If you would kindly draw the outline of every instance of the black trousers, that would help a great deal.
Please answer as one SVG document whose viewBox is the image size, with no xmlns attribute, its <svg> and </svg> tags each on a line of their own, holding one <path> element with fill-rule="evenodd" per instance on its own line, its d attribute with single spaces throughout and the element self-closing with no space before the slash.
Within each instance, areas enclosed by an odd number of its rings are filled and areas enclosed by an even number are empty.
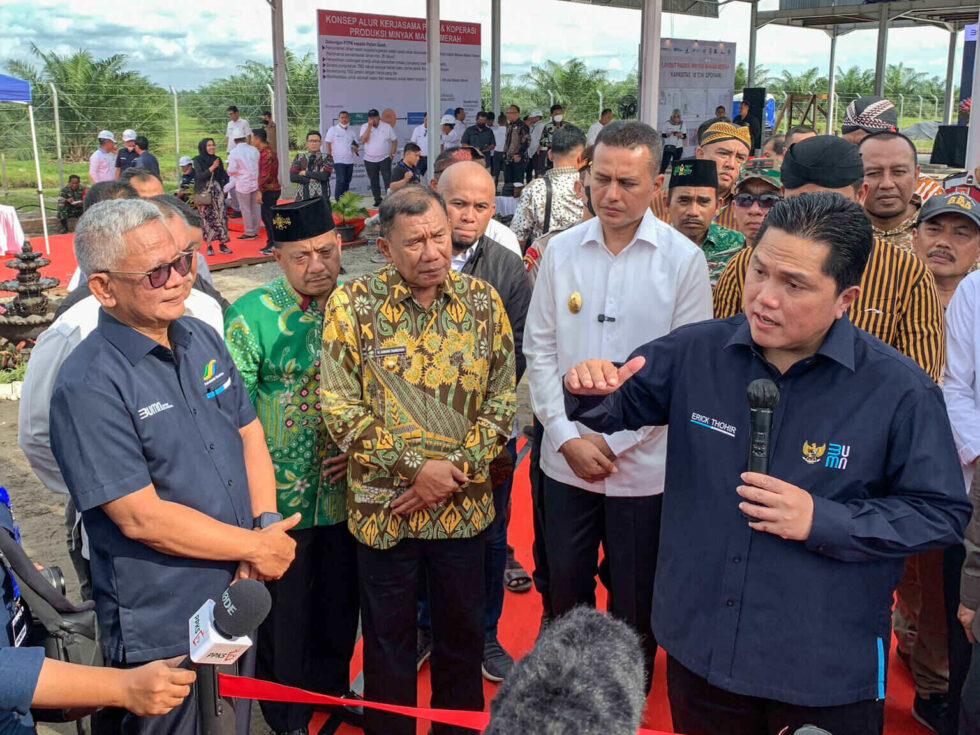
<svg viewBox="0 0 980 735">
<path fill-rule="evenodd" d="M 259 630 L 258 678 L 325 694 L 342 695 L 350 689 L 350 661 L 357 638 L 358 597 L 357 586 L 357 544 L 344 522 L 329 526 L 320 526 L 289 532 L 296 542 L 296 558 L 279 580 L 267 583 L 272 599 L 272 608 Z M 272 731 L 282 732 L 308 726 L 313 712 L 313 705 L 281 702 L 261 702 L 262 714 Z"/>
<path fill-rule="evenodd" d="M 822 707 L 799 706 L 768 699 L 735 694 L 714 686 L 687 669 L 672 657 L 668 656 L 666 670 L 668 693 L 674 731 L 688 735 L 778 735 L 785 730 L 790 735 L 804 725 L 809 724 L 823 729 L 834 735 L 879 735 L 883 728 L 884 700 L 866 700 L 840 706 Z"/>
<path fill-rule="evenodd" d="M 533 534 L 532 551 L 534 566 L 532 577 L 536 589 L 541 596 L 544 615 L 552 617 L 549 595 L 549 575 L 545 529 L 545 513 L 544 490 L 545 475 L 540 466 L 541 449 L 544 430 L 542 424 L 534 417 L 532 423 L 531 447 L 529 458 L 529 476 L 531 489 Z"/>
<path fill-rule="evenodd" d="M 561 615 L 578 605 L 595 606 L 595 573 L 600 542 L 608 565 L 609 612 L 633 626 L 639 634 L 644 651 L 648 688 L 651 682 L 657 644 L 651 626 L 653 590 L 659 543 L 662 495 L 642 497 L 609 497 L 562 483 L 544 474 L 545 535 L 549 574 L 549 596 L 553 615 Z"/>
<path fill-rule="evenodd" d="M 261 193 L 261 217 L 266 233 L 266 245 L 273 245 L 272 209 L 276 204 L 281 194 L 281 190 L 273 190 L 271 191 L 265 191 Z"/>
<path fill-rule="evenodd" d="M 365 696 L 367 700 L 414 706 L 417 700 L 417 674 L 416 657 L 418 592 L 423 572 L 427 581 L 433 632 L 433 648 L 431 660 L 432 707 L 481 711 L 484 705 L 481 670 L 485 630 L 484 564 L 486 532 L 469 539 L 429 540 L 405 539 L 390 549 L 381 551 L 358 543 L 357 556 L 361 595 Z M 364 732 L 368 735 L 414 735 L 416 727 L 414 719 L 365 709 Z M 475 735 L 474 731 L 433 723 L 433 735 Z"/>
<path fill-rule="evenodd" d="M 357 578 L 356 542 L 349 532 L 345 522 L 289 532 L 296 542 L 296 557 L 280 580 L 267 583 L 272 599 L 272 607 L 259 632 L 257 670 L 259 678 L 320 693 L 343 695 L 350 689 L 350 662 L 356 639 L 359 606 Z M 283 732 L 308 726 L 313 710 L 313 705 L 262 701 L 261 708 L 265 719 L 272 731 Z"/>
<path fill-rule="evenodd" d="M 392 159 L 389 157 L 377 162 L 373 162 L 365 161 L 364 163 L 374 201 L 375 206 L 380 205 L 382 198 L 381 184 L 378 178 L 383 179 L 385 192 L 390 185 Z"/>
<path fill-rule="evenodd" d="M 504 196 L 513 194 L 515 183 L 523 185 L 525 172 L 525 168 L 528 162 L 523 159 L 516 162 L 511 157 L 504 163 L 504 179 L 505 183 L 503 191 Z"/>
</svg>

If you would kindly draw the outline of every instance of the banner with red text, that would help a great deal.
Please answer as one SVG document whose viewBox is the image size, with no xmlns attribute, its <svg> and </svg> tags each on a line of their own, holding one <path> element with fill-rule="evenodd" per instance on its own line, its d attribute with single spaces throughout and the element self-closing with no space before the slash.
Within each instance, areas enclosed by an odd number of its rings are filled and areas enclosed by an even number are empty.
<svg viewBox="0 0 980 735">
<path fill-rule="evenodd" d="M 732 106 L 735 68 L 736 64 L 736 44 L 684 39 L 661 39 L 660 77 L 658 115 L 657 120 L 661 130 L 675 109 L 679 110 L 687 134 L 685 156 L 693 154 L 693 150 L 697 145 L 696 134 L 700 123 L 715 116 L 714 112 L 717 106 L 724 107 L 728 116 Z"/>
<path fill-rule="evenodd" d="M 338 11 L 317 10 L 321 131 L 323 135 L 335 123 L 340 110 L 351 112 L 351 124 L 358 129 L 366 121 L 368 109 L 377 108 L 383 119 L 393 125 L 399 138 L 399 152 L 410 139 L 413 130 L 422 123 L 426 108 L 426 26 L 425 19 Z M 449 108 L 463 107 L 466 111 L 466 126 L 472 125 L 481 106 L 481 25 L 476 23 L 441 21 L 441 94 L 440 113 Z M 352 190 L 364 193 L 368 191 L 362 152 L 356 160 Z M 437 119 L 428 129 L 440 132 Z"/>
</svg>

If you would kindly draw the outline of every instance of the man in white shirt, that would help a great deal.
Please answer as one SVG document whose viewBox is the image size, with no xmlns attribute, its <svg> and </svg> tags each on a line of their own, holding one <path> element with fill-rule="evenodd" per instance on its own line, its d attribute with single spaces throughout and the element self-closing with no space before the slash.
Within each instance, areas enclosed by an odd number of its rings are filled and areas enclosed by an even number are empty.
<svg viewBox="0 0 980 735">
<path fill-rule="evenodd" d="M 497 119 L 497 124 L 492 127 L 495 140 L 495 146 L 491 162 L 491 174 L 496 185 L 498 182 L 499 176 L 504 167 L 504 153 L 506 149 L 507 123 L 507 119 L 504 114 L 500 114 Z"/>
<path fill-rule="evenodd" d="M 452 115 L 446 114 L 441 119 L 441 146 L 442 150 L 446 150 L 460 146 L 462 133 L 458 130 L 457 121 Z"/>
<path fill-rule="evenodd" d="M 386 192 L 390 183 L 392 159 L 398 147 L 398 137 L 391 125 L 381 120 L 380 114 L 376 108 L 368 111 L 368 122 L 363 124 L 360 129 L 360 141 L 364 147 L 364 163 L 374 200 L 374 207 L 380 206 L 382 199 L 381 183 L 379 179 L 383 179 Z"/>
<path fill-rule="evenodd" d="M 236 190 L 238 202 L 244 221 L 244 234 L 237 239 L 249 240 L 257 238 L 259 225 L 261 221 L 261 196 L 258 190 L 258 177 L 259 151 L 242 137 L 236 140 L 236 147 L 229 153 L 226 168 L 229 178 L 226 190 Z"/>
<path fill-rule="evenodd" d="M 525 181 L 530 181 L 538 170 L 540 165 L 540 171 L 543 172 L 544 168 L 542 157 L 538 155 L 541 151 L 540 146 L 541 139 L 544 131 L 543 114 L 540 109 L 534 109 L 530 113 L 526 122 L 530 130 L 530 142 L 527 154 L 529 162 L 527 168 L 525 176 Z"/>
<path fill-rule="evenodd" d="M 98 136 L 99 146 L 90 157 L 89 176 L 92 184 L 114 180 L 116 156 L 115 149 L 115 141 L 113 133 L 108 130 L 102 130 Z"/>
<path fill-rule="evenodd" d="M 630 623 L 641 635 L 649 678 L 657 647 L 651 628 L 652 593 L 657 559 L 667 437 L 660 427 L 601 436 L 566 418 L 561 379 L 566 370 L 598 349 L 608 360 L 624 361 L 636 346 L 664 335 L 682 325 L 711 318 L 712 306 L 706 259 L 699 248 L 653 215 L 648 206 L 659 183 L 660 135 L 647 124 L 619 121 L 606 126 L 598 138 L 593 157 L 591 198 L 597 217 L 553 236 L 541 261 L 524 334 L 532 407 L 545 430 L 540 461 L 544 477 L 544 534 L 550 578 L 548 592 L 550 613 L 559 616 L 579 604 L 595 605 L 595 574 L 601 542 L 607 566 L 611 613 Z"/>
<path fill-rule="evenodd" d="M 331 156 L 334 162 L 334 173 L 336 177 L 335 188 L 335 201 L 344 193 L 348 191 L 353 174 L 354 165 L 360 147 L 356 135 L 350 127 L 350 117 L 348 111 L 341 111 L 338 115 L 338 122 L 328 130 L 324 141 L 326 155 Z"/>
<path fill-rule="evenodd" d="M 597 137 L 605 125 L 609 124 L 612 119 L 612 111 L 610 108 L 606 108 L 601 111 L 599 120 L 590 126 L 587 133 L 587 145 L 594 145 Z"/>
<path fill-rule="evenodd" d="M 454 130 L 461 139 L 463 134 L 468 126 L 465 123 L 466 114 L 464 108 L 458 107 L 453 110 L 453 116 L 455 120 L 454 125 Z"/>
<path fill-rule="evenodd" d="M 226 129 L 226 149 L 229 155 L 236 146 L 239 139 L 248 139 L 252 132 L 247 120 L 240 117 L 238 109 L 236 105 L 230 105 L 227 109 L 227 113 L 229 120 Z M 232 209 L 236 212 L 240 212 L 241 208 L 238 204 L 234 186 L 227 193 L 230 200 Z"/>
<path fill-rule="evenodd" d="M 428 122 L 428 116 L 425 114 L 422 125 L 418 125 L 413 131 L 411 138 L 411 142 L 419 146 L 422 154 L 417 167 L 421 175 L 424 176 L 427 170 L 428 148 L 428 134 L 427 130 Z"/>
<path fill-rule="evenodd" d="M 92 332 L 98 324 L 100 305 L 94 295 L 88 295 L 66 310 L 37 339 L 24 378 L 18 416 L 18 442 L 35 474 L 49 491 L 66 496 L 66 520 L 69 553 L 79 579 L 83 599 L 91 599 L 91 585 L 88 563 L 87 540 L 80 525 L 80 518 L 71 502 L 65 482 L 51 450 L 49 432 L 49 409 L 54 383 L 62 364 L 76 346 Z M 218 301 L 202 291 L 191 287 L 197 275 L 198 263 L 195 257 L 185 278 L 186 291 L 185 314 L 202 320 L 223 336 L 223 313 Z M 190 250 L 195 237 L 180 213 L 158 201 L 151 200 L 164 216 L 165 225 L 177 242 L 187 243 Z"/>
</svg>

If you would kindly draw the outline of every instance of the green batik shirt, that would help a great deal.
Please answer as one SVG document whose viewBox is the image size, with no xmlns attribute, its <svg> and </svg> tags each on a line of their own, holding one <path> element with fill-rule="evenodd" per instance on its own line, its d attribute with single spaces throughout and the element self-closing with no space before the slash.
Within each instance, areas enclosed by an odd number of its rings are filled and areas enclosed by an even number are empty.
<svg viewBox="0 0 980 735">
<path fill-rule="evenodd" d="M 430 540 L 473 537 L 486 528 L 494 517 L 489 467 L 510 436 L 516 411 L 514 340 L 508 318 L 497 292 L 485 281 L 450 271 L 428 310 L 417 302 L 405 280 L 392 265 L 337 287 L 328 302 L 323 337 L 321 399 L 327 429 L 348 456 L 348 528 L 361 543 L 377 549 L 389 549 L 405 538 Z M 391 513 L 390 503 L 410 487 L 426 459 L 449 460 L 470 479 L 440 507 L 402 515 Z"/>
<path fill-rule="evenodd" d="M 745 239 L 743 234 L 721 226 L 712 221 L 700 246 L 707 259 L 710 283 L 714 288 L 729 259 L 744 247 Z"/>
<path fill-rule="evenodd" d="M 321 344 L 324 316 L 316 303 L 298 294 L 283 275 L 245 294 L 230 306 L 225 316 L 225 339 L 262 424 L 275 471 L 278 511 L 285 516 L 298 512 L 303 516 L 296 529 L 333 525 L 346 520 L 345 481 L 331 482 L 323 462 L 340 452 L 326 431 L 318 398 Z"/>
</svg>

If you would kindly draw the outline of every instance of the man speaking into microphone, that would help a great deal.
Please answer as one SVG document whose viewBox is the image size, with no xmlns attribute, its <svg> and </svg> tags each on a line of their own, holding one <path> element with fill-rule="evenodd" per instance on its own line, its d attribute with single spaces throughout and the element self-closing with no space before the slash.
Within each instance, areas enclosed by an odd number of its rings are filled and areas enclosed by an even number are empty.
<svg viewBox="0 0 980 735">
<path fill-rule="evenodd" d="M 674 729 L 687 735 L 749 735 L 813 724 L 837 735 L 881 733 L 892 594 L 906 555 L 959 542 L 971 509 L 962 487 L 954 444 L 940 390 L 911 360 L 851 324 L 845 311 L 860 292 L 858 284 L 872 246 L 872 231 L 859 206 L 834 193 L 809 193 L 776 204 L 760 231 L 745 278 L 744 314 L 683 327 L 636 350 L 622 367 L 595 358 L 575 365 L 564 377 L 568 417 L 602 433 L 670 425 L 660 547 L 654 592 L 653 632 L 668 654 L 667 679 Z M 757 379 L 773 380 L 778 393 L 765 402 L 772 411 L 768 474 L 746 472 L 750 435 L 747 387 Z"/>
</svg>

